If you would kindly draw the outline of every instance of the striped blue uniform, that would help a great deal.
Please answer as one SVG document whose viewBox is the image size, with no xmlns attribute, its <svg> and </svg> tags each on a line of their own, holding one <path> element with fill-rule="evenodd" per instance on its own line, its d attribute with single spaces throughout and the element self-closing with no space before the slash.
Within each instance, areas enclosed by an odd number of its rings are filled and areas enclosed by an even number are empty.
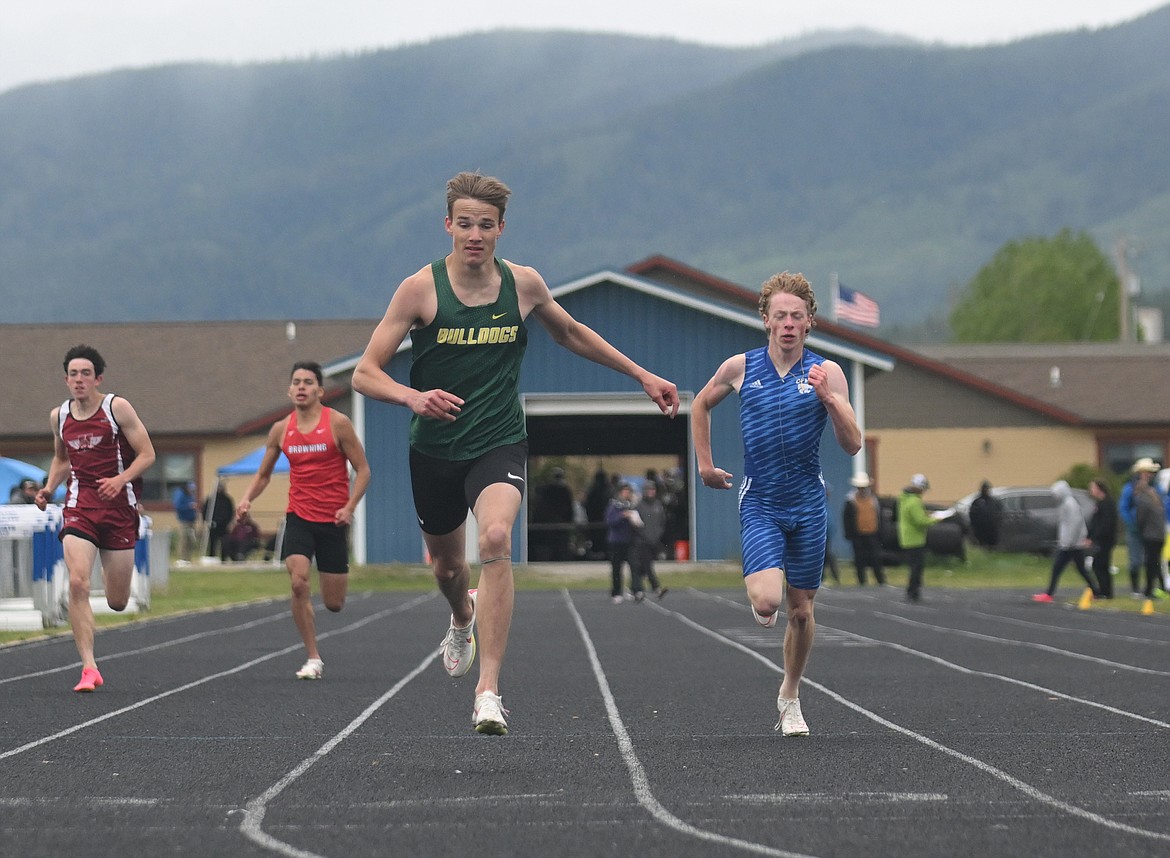
<svg viewBox="0 0 1170 858">
<path fill-rule="evenodd" d="M 809 368 L 826 360 L 805 348 L 799 361 L 784 378 L 779 375 L 765 347 L 745 353 L 745 374 L 740 390 L 740 420 L 745 454 L 744 477 L 739 492 L 739 501 L 744 575 L 770 568 L 783 569 L 789 584 L 802 589 L 818 589 L 822 578 L 827 522 L 825 486 L 820 466 L 819 449 L 828 414 L 806 377 Z"/>
</svg>

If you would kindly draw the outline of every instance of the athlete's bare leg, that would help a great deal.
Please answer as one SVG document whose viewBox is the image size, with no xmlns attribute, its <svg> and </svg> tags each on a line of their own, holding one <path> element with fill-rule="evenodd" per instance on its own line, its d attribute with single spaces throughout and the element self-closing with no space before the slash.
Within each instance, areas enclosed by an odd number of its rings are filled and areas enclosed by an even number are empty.
<svg viewBox="0 0 1170 858">
<path fill-rule="evenodd" d="M 799 696 L 799 685 L 810 655 L 815 634 L 814 603 L 816 591 L 801 589 L 789 586 L 787 590 L 787 624 L 784 641 L 784 658 L 785 674 L 779 692 L 780 697 L 795 698 Z"/>
<path fill-rule="evenodd" d="M 342 573 L 331 573 L 319 572 L 319 585 L 323 603 L 330 612 L 339 612 L 344 606 L 347 594 L 348 574 Z"/>
<path fill-rule="evenodd" d="M 488 691 L 499 694 L 499 677 L 507 645 L 514 605 L 514 583 L 511 556 L 511 533 L 523 498 L 514 486 L 504 483 L 496 483 L 485 488 L 477 500 L 474 511 L 478 528 L 478 547 L 482 566 L 478 585 L 477 604 L 480 662 L 476 694 Z"/>
<path fill-rule="evenodd" d="M 466 525 L 461 525 L 452 532 L 438 536 L 424 533 L 424 541 L 432 558 L 433 572 L 438 587 L 450 605 L 452 615 L 457 626 L 464 627 L 472 621 L 473 609 L 468 592 L 470 584 L 470 571 L 465 551 Z"/>
<path fill-rule="evenodd" d="M 784 640 L 784 677 L 779 692 L 781 697 L 794 698 L 799 696 L 799 684 L 811 652 L 815 631 L 813 604 L 816 591 L 796 588 L 787 585 L 782 570 L 772 568 L 747 575 L 744 579 L 750 601 L 758 614 L 765 618 L 779 610 L 786 595 L 787 601 L 786 615 L 787 621 Z"/>
<path fill-rule="evenodd" d="M 90 583 L 93 566 L 98 553 L 97 546 L 87 540 L 67 533 L 62 540 L 64 560 L 69 573 L 69 619 L 75 643 L 84 668 L 97 668 L 93 650 L 94 632 L 94 619 L 90 600 Z"/>
<path fill-rule="evenodd" d="M 292 596 L 291 608 L 295 624 L 302 638 L 309 659 L 320 659 L 317 644 L 314 611 L 311 599 L 310 558 L 304 555 L 293 554 L 286 557 L 286 567 L 289 572 Z"/>
<path fill-rule="evenodd" d="M 62 541 L 64 558 L 70 577 L 69 600 L 69 619 L 83 668 L 96 666 L 94 654 L 94 617 L 90 601 L 92 568 L 100 552 L 94 544 L 78 536 L 67 534 Z M 128 604 L 133 574 L 134 552 L 130 550 L 100 550 L 103 585 L 107 602 L 114 611 L 122 611 Z"/>
<path fill-rule="evenodd" d="M 134 549 L 107 550 L 102 548 L 99 552 L 101 558 L 103 585 L 108 606 L 113 610 L 119 612 L 125 609 L 129 601 L 132 586 L 134 569 Z"/>
<path fill-rule="evenodd" d="M 770 568 L 749 574 L 744 577 L 744 581 L 748 596 L 757 614 L 764 618 L 769 617 L 779 611 L 782 605 L 785 589 L 785 584 L 783 572 L 776 568 Z"/>
</svg>

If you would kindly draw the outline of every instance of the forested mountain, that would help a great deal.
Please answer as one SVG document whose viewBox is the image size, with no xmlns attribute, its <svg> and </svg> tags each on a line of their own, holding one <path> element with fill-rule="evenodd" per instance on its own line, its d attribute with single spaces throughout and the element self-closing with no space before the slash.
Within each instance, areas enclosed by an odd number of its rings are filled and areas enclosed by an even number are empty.
<svg viewBox="0 0 1170 858">
<path fill-rule="evenodd" d="M 751 49 L 712 48 L 663 40 L 565 33 L 493 32 L 347 57 L 243 66 L 187 65 L 121 72 L 14 89 L 0 95 L 0 321 L 378 317 L 399 280 L 450 248 L 443 227 L 445 180 L 463 168 L 499 175 L 515 190 L 500 254 L 538 267 L 551 285 L 660 252 L 752 288 L 777 269 L 802 270 L 821 288 L 831 272 L 880 301 L 884 322 L 908 325 L 945 312 L 950 296 L 1007 240 L 1069 228 L 1091 232 L 1107 253 L 1122 234 L 1143 250 L 1135 264 L 1148 291 L 1170 288 L 1170 6 L 1128 24 L 974 49 L 929 47 L 857 33 Z"/>
</svg>

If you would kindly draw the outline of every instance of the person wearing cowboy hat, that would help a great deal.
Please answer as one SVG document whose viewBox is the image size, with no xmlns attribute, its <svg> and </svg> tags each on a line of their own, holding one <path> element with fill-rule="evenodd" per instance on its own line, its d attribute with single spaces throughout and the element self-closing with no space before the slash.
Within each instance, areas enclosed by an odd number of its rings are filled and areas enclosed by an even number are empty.
<svg viewBox="0 0 1170 858">
<path fill-rule="evenodd" d="M 1137 509 L 1135 492 L 1140 484 L 1152 484 L 1153 477 L 1161 468 L 1151 457 L 1141 457 L 1135 461 L 1131 469 L 1132 477 L 1122 488 L 1118 502 L 1119 513 L 1125 526 L 1128 558 L 1128 569 L 1132 593 L 1135 598 L 1140 597 L 1142 592 L 1140 582 L 1145 560 L 1145 546 L 1137 520 Z"/>
<path fill-rule="evenodd" d="M 871 480 L 867 474 L 862 473 L 852 476 L 850 483 L 854 490 L 848 494 L 842 512 L 844 537 L 852 543 L 858 586 L 865 586 L 867 582 L 866 569 L 872 569 L 875 582 L 880 585 L 886 584 L 880 541 L 880 504 L 877 497 L 873 492 Z"/>
</svg>

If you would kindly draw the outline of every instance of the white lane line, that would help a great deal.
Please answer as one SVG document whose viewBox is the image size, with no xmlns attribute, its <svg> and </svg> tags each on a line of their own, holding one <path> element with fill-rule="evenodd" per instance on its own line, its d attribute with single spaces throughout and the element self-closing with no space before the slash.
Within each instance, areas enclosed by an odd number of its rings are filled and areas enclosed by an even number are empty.
<svg viewBox="0 0 1170 858">
<path fill-rule="evenodd" d="M 989 635 L 981 633 L 935 625 L 890 614 L 875 611 L 873 615 L 911 626 L 929 629 L 944 633 L 1012 646 L 1027 648 L 1102 665 L 1120 670 L 1125 670 L 1141 674 L 1170 677 L 1170 671 L 1153 669 L 1136 666 L 1075 652 L 1062 648 L 1049 645 Z"/>
<path fill-rule="evenodd" d="M 148 646 L 102 656 L 103 663 L 131 656 L 138 655 L 222 634 L 251 629 L 273 621 L 291 616 L 291 611 L 284 611 L 278 614 L 250 621 L 234 626 L 200 632 Z M 0 684 L 41 677 L 53 674 L 76 669 L 81 666 L 81 662 L 77 661 L 66 665 L 0 679 Z"/>
<path fill-rule="evenodd" d="M 1164 729 L 1170 729 L 1170 723 L 1106 704 L 1069 694 L 1047 687 L 1005 675 L 969 668 L 934 655 L 910 648 L 898 643 L 872 638 L 847 630 L 818 625 L 818 632 L 824 628 L 868 646 L 881 646 L 916 657 L 967 675 L 991 679 L 1029 689 L 1046 695 L 1102 710 L 1112 714 L 1152 725 Z M 708 598 L 741 608 L 739 603 L 721 596 L 704 594 Z M 991 641 L 1000 641 L 997 637 Z"/>
<path fill-rule="evenodd" d="M 841 793 L 788 793 L 766 794 L 735 794 L 722 796 L 726 799 L 745 803 L 766 804 L 788 804 L 797 803 L 820 804 L 838 804 L 842 801 L 882 803 L 925 802 L 949 801 L 949 795 L 944 793 L 869 792 L 859 792 L 854 791 Z"/>
<path fill-rule="evenodd" d="M 242 672 L 267 661 L 301 649 L 304 645 L 299 642 L 289 646 L 248 661 L 229 669 L 209 675 L 118 709 L 0 753 L 0 761 L 7 759 L 62 738 L 125 713 L 139 709 L 158 701 L 218 679 Z M 341 628 L 317 635 L 319 640 L 355 630 L 384 617 L 409 609 L 432 598 L 432 593 L 408 601 L 400 605 L 381 611 Z"/>
<path fill-rule="evenodd" d="M 1094 637 L 1160 646 L 1170 646 L 1170 640 L 1147 637 L 1140 637 L 1124 634 L 1093 629 L 1074 628 L 991 614 L 974 610 L 965 612 L 975 618 L 988 620 L 1051 632 L 1065 633 L 1080 636 Z M 1117 617 L 1127 616 L 1118 613 Z M 1098 611 L 1098 617 L 1103 615 Z"/>
<path fill-rule="evenodd" d="M 248 839 L 259 846 L 292 858 L 324 858 L 316 853 L 299 849 L 264 832 L 262 826 L 268 805 L 283 791 L 354 732 L 380 708 L 427 668 L 437 659 L 441 650 L 436 648 L 408 674 L 398 681 L 394 686 L 368 706 L 364 711 L 312 755 L 301 762 L 260 796 L 248 802 L 244 808 L 240 831 Z"/>
<path fill-rule="evenodd" d="M 211 613 L 227 613 L 274 603 L 285 600 L 276 598 L 262 598 L 245 602 L 222 606 L 190 609 L 160 616 L 140 615 L 132 622 L 114 626 L 105 626 L 95 629 L 95 633 L 112 636 L 118 634 L 134 633 L 148 626 L 156 627 L 182 621 L 197 615 Z M 0 643 L 0 656 L 23 653 L 30 650 L 61 645 L 72 642 L 70 637 L 62 634 L 51 634 L 47 633 L 43 636 L 31 639 Z"/>
<path fill-rule="evenodd" d="M 162 803 L 159 799 L 153 798 L 105 797 L 86 797 L 81 799 L 58 797 L 49 798 L 37 797 L 10 797 L 0 799 L 0 807 L 48 807 L 63 806 L 76 810 L 78 806 L 89 806 L 102 808 L 109 807 L 155 807 Z"/>
<path fill-rule="evenodd" d="M 575 622 L 586 649 L 594 675 L 605 704 L 611 728 L 616 738 L 621 755 L 629 772 L 635 796 L 640 804 L 655 820 L 669 828 L 697 839 L 754 853 L 782 858 L 809 858 L 799 853 L 790 852 L 700 829 L 678 818 L 661 805 L 652 792 L 647 775 L 637 755 L 622 719 L 590 635 L 567 590 L 562 590 L 562 596 Z"/>
<path fill-rule="evenodd" d="M 963 762 L 1014 788 L 1026 796 L 1067 814 L 1114 830 L 1162 841 L 1170 842 L 1170 834 L 1140 828 L 1110 819 L 1054 797 L 990 764 L 944 745 L 928 737 L 893 722 L 855 703 L 827 687 L 804 676 L 801 681 L 849 709 L 891 730 Z M 674 611 L 668 610 L 658 604 L 650 603 L 653 608 L 670 615 L 699 632 L 745 654 L 783 676 L 783 668 L 759 653 Z M 719 596 L 710 597 L 742 609 L 742 605 Z M 920 654 L 945 666 L 950 664 L 936 657 Z M 960 666 L 953 665 L 959 672 L 976 673 Z M 899 645 L 888 644 L 913 653 Z M 1007 677 L 1001 677 L 1006 681 L 1012 681 Z"/>
<path fill-rule="evenodd" d="M 1170 729 L 1170 723 L 1106 704 L 1073 695 L 1006 675 L 969 668 L 933 655 L 895 643 L 866 637 L 855 633 L 839 630 L 843 634 L 850 635 L 862 641 L 891 649 L 926 660 L 955 671 L 968 675 L 992 679 L 1036 691 L 1043 694 L 1099 709 L 1112 714 L 1142 722 L 1165 729 Z"/>
</svg>

